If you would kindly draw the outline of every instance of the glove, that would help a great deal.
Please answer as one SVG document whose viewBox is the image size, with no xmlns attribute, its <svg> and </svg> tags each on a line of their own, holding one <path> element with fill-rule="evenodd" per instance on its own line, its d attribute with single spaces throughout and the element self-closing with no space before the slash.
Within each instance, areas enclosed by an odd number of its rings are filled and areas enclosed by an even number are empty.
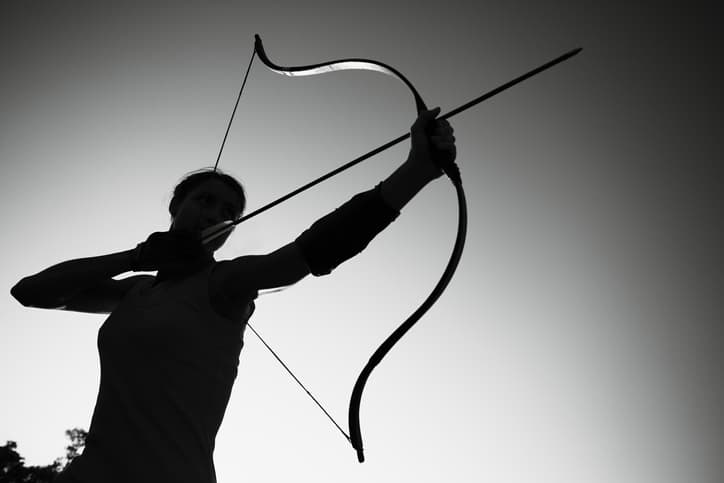
<svg viewBox="0 0 724 483">
<path fill-rule="evenodd" d="M 174 265 L 185 264 L 198 258 L 204 254 L 203 246 L 199 237 L 190 231 L 181 230 L 164 232 L 153 232 L 146 241 L 138 244 L 132 255 L 131 267 L 133 271 L 157 271 Z"/>
</svg>

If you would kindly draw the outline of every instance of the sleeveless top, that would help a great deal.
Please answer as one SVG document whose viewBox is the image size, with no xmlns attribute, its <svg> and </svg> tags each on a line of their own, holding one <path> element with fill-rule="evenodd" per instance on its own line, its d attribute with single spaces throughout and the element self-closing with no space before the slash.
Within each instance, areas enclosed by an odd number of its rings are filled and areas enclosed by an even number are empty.
<svg viewBox="0 0 724 483">
<path fill-rule="evenodd" d="M 256 292 L 249 294 L 248 304 L 238 320 L 231 320 L 216 313 L 212 307 L 209 296 L 209 277 L 217 263 L 213 263 L 186 279 L 164 282 L 152 288 L 153 280 L 145 280 L 134 285 L 100 328 L 98 337 L 101 371 L 99 392 L 84 450 L 67 468 L 71 475 L 83 483 L 109 482 L 158 483 L 216 483 L 213 455 L 216 434 L 222 421 L 236 376 L 246 323 L 253 312 Z"/>
</svg>

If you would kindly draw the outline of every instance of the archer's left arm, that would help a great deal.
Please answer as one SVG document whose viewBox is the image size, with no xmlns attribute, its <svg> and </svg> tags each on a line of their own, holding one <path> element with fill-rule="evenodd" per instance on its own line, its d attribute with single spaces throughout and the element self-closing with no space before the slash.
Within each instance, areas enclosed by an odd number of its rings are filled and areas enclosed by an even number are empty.
<svg viewBox="0 0 724 483">
<path fill-rule="evenodd" d="M 232 296 L 236 292 L 245 294 L 247 289 L 263 289 L 291 285 L 311 273 L 316 276 L 328 274 L 340 264 L 361 252 L 376 235 L 387 227 L 399 214 L 400 210 L 428 183 L 443 174 L 437 164 L 447 161 L 454 161 L 456 153 L 452 128 L 447 121 L 434 121 L 439 109 L 422 112 L 411 128 L 412 145 L 408 159 L 386 179 L 371 190 L 358 194 L 331 213 L 321 218 L 292 242 L 269 254 L 258 256 L 243 256 L 228 262 L 221 262 L 219 269 L 223 284 Z"/>
<path fill-rule="evenodd" d="M 373 238 L 388 226 L 399 214 L 401 209 L 428 183 L 442 175 L 442 170 L 437 166 L 454 161 L 456 153 L 452 128 L 447 121 L 436 121 L 435 116 L 440 112 L 438 108 L 421 113 L 411 128 L 412 145 L 408 159 L 386 179 L 371 190 L 358 194 L 335 211 L 320 219 L 294 241 L 311 272 L 314 276 L 327 275 L 340 264 L 361 252 Z"/>
</svg>

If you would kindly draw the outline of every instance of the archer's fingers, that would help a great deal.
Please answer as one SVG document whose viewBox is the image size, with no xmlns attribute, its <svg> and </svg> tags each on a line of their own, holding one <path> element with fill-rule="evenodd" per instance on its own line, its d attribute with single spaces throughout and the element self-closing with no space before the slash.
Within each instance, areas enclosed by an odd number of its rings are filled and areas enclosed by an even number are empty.
<svg viewBox="0 0 724 483">
<path fill-rule="evenodd" d="M 450 134 L 450 135 L 455 131 L 447 120 L 436 120 L 434 130 L 432 134 L 442 136 Z"/>
<path fill-rule="evenodd" d="M 456 149 L 456 145 L 453 143 L 434 143 L 433 145 L 436 151 L 445 152 L 456 153 L 457 147 Z"/>
<path fill-rule="evenodd" d="M 430 110 L 421 111 L 418 116 L 412 127 L 413 130 L 425 130 L 430 124 L 434 122 L 435 117 L 439 114 L 441 108 L 437 107 Z"/>
<path fill-rule="evenodd" d="M 454 143 L 456 139 L 454 135 L 452 135 L 452 131 L 439 135 L 435 134 L 430 136 L 430 140 L 435 144 L 448 143 Z"/>
</svg>

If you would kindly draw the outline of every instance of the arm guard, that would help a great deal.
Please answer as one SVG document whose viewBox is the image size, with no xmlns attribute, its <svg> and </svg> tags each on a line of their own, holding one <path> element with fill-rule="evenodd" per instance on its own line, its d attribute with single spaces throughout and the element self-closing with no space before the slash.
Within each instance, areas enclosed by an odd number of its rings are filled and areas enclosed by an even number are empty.
<svg viewBox="0 0 724 483">
<path fill-rule="evenodd" d="M 331 213 L 318 220 L 295 240 L 313 275 L 318 276 L 327 275 L 340 264 L 361 252 L 373 238 L 397 218 L 399 212 L 385 203 L 380 194 L 381 182 L 374 189 L 358 194 Z"/>
</svg>

